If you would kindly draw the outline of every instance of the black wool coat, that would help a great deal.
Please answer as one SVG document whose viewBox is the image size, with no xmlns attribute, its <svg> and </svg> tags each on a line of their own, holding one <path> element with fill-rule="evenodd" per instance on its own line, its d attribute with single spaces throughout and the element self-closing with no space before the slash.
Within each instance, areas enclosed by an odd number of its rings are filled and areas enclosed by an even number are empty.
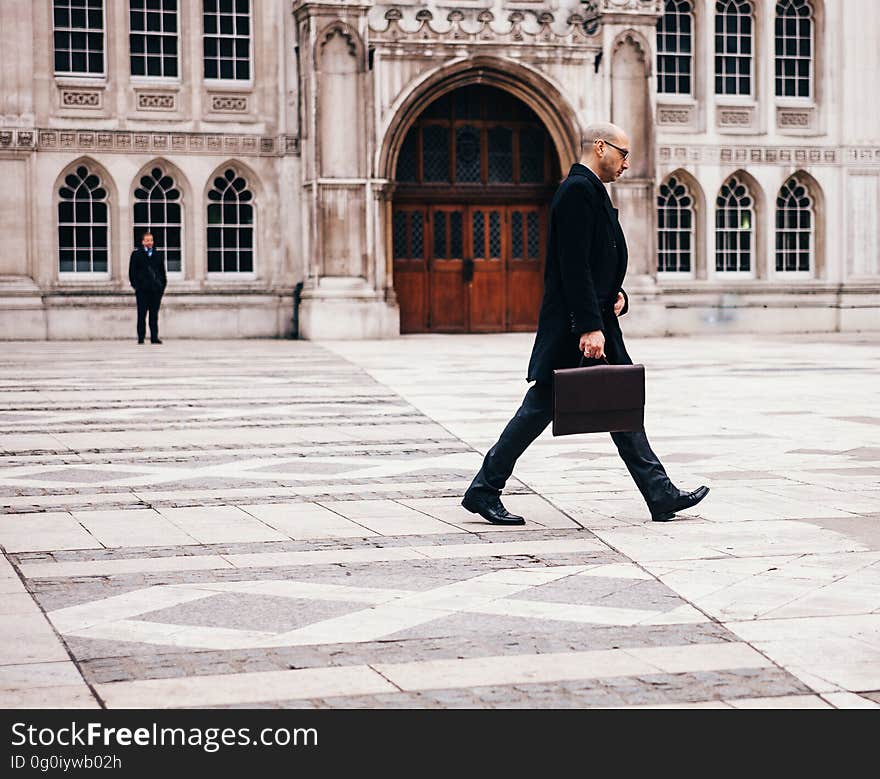
<svg viewBox="0 0 880 779">
<path fill-rule="evenodd" d="M 557 189 L 550 208 L 549 233 L 544 280 L 544 290 L 536 337 L 529 365 L 527 379 L 550 384 L 554 369 L 577 367 L 582 355 L 578 348 L 580 337 L 583 333 L 602 329 L 606 337 L 606 351 L 610 362 L 628 362 L 613 307 L 623 283 L 628 257 L 624 235 L 606 189 L 597 176 L 587 167 L 578 163 L 572 166 L 568 176 Z M 624 291 L 626 301 L 621 315 L 628 310 L 628 300 Z M 620 345 L 608 342 L 620 340 Z"/>
<path fill-rule="evenodd" d="M 141 247 L 131 253 L 129 268 L 129 277 L 131 285 L 137 292 L 160 293 L 164 292 L 167 282 L 164 257 L 161 251 L 154 249 L 151 257 L 147 255 L 146 251 Z"/>
</svg>

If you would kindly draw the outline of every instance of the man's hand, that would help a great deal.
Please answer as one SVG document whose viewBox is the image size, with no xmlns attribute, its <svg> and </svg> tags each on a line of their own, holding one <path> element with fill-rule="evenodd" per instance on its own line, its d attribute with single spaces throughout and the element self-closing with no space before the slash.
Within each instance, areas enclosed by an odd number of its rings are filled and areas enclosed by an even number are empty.
<svg viewBox="0 0 880 779">
<path fill-rule="evenodd" d="M 622 292 L 619 292 L 616 300 L 613 307 L 614 314 L 619 317 L 622 310 L 625 304 L 625 298 Z"/>
<path fill-rule="evenodd" d="M 605 357 L 604 345 L 605 341 L 604 333 L 600 330 L 596 330 L 581 335 L 579 344 L 579 348 L 586 358 L 599 359 Z"/>
</svg>

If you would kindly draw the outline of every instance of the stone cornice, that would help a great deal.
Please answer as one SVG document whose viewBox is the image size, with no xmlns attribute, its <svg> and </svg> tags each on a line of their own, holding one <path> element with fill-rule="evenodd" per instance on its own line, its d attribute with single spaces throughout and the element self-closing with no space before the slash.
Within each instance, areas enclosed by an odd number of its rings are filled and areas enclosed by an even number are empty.
<svg viewBox="0 0 880 779">
<path fill-rule="evenodd" d="M 43 128 L 1 128 L 0 133 L 0 150 L 37 151 L 62 151 L 116 153 L 146 152 L 150 153 L 209 154 L 231 154 L 237 156 L 294 156 L 300 153 L 299 137 L 292 135 L 250 135 L 246 134 L 103 130 Z"/>
<path fill-rule="evenodd" d="M 573 13 L 563 20 L 548 12 L 526 11 L 515 10 L 500 19 L 487 9 L 452 10 L 445 17 L 436 17 L 427 9 L 391 7 L 384 15 L 384 26 L 371 20 L 371 41 L 390 43 L 408 43 L 417 42 L 428 45 L 438 43 L 466 44 L 471 43 L 499 43 L 508 45 L 581 46 L 595 47 L 599 44 L 595 35 L 599 25 L 585 25 L 588 17 Z"/>
<path fill-rule="evenodd" d="M 746 166 L 753 164 L 774 164 L 782 166 L 817 165 L 880 165 L 880 146 L 855 146 L 833 147 L 818 145 L 771 145 L 751 144 L 739 146 L 725 144 L 707 145 L 681 144 L 662 142 L 657 145 L 657 161 L 661 166 L 696 164 L 730 164 Z"/>
</svg>

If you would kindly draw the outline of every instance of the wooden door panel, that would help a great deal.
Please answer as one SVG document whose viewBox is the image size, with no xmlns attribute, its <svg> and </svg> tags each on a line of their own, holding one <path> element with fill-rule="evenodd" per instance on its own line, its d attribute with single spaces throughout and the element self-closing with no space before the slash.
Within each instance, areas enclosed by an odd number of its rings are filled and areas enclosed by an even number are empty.
<svg viewBox="0 0 880 779">
<path fill-rule="evenodd" d="M 543 291 L 543 271 L 546 237 L 546 211 L 542 206 L 528 205 L 509 206 L 509 226 L 510 256 L 507 275 L 507 304 L 510 330 L 528 331 L 535 330 Z"/>
<path fill-rule="evenodd" d="M 465 226 L 466 208 L 462 206 L 435 206 L 430 209 L 430 231 L 429 330 L 437 332 L 465 332 L 467 328 L 467 299 L 463 274 L 465 252 Z"/>
<path fill-rule="evenodd" d="M 427 210 L 426 206 L 395 206 L 392 219 L 392 243 L 394 284 L 399 306 L 401 333 L 425 332 L 428 322 Z"/>
<path fill-rule="evenodd" d="M 505 268 L 507 251 L 504 226 L 506 213 L 503 206 L 473 206 L 469 213 L 470 241 L 473 266 L 473 277 L 469 286 L 470 332 L 503 332 L 506 328 L 506 281 Z"/>
</svg>

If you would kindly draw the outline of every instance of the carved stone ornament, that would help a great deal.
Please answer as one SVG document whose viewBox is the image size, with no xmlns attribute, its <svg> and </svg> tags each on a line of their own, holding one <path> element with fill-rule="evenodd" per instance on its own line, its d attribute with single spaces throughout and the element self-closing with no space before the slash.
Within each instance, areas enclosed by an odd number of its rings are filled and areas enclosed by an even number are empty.
<svg viewBox="0 0 880 779">
<path fill-rule="evenodd" d="M 780 128 L 803 129 L 810 129 L 813 124 L 813 118 L 814 114 L 812 109 L 801 109 L 777 108 L 777 123 Z"/>
<path fill-rule="evenodd" d="M 435 20 L 434 14 L 429 9 L 401 8 L 393 7 L 384 13 L 385 27 L 371 27 L 372 40 L 379 42 L 398 42 L 421 41 L 428 43 L 459 43 L 490 41 L 507 44 L 529 44 L 557 45 L 598 44 L 592 37 L 598 31 L 597 16 L 593 3 L 584 3 L 588 15 L 572 14 L 562 24 L 551 12 L 538 10 L 514 10 L 502 18 L 486 9 L 453 9 L 444 18 Z"/>
<path fill-rule="evenodd" d="M 676 147 L 661 145 L 658 149 L 658 158 L 664 162 L 700 162 L 712 164 L 720 163 L 724 164 L 767 163 L 789 166 L 793 163 L 802 163 L 835 165 L 840 163 L 840 153 L 835 149 L 808 147 L 716 146 L 708 145 L 704 146 Z M 867 162 L 880 163 L 880 150 L 867 147 L 850 147 L 845 152 L 846 159 L 853 162 Z"/>
<path fill-rule="evenodd" d="M 171 111 L 175 110 L 176 96 L 169 93 L 138 93 L 137 98 L 137 108 L 141 110 L 150 110 Z"/>
<path fill-rule="evenodd" d="M 299 137 L 292 135 L 268 136 L 257 135 L 150 132 L 71 130 L 48 128 L 5 128 L 0 131 L 0 148 L 24 148 L 39 151 L 55 151 L 59 149 L 84 152 L 129 153 L 133 151 L 149 151 L 187 153 L 233 153 L 244 156 L 275 156 L 298 155 L 300 151 Z"/>
<path fill-rule="evenodd" d="M 749 109 L 721 109 L 719 112 L 719 123 L 721 126 L 748 127 L 752 125 L 752 111 Z"/>
<path fill-rule="evenodd" d="M 72 108 L 95 109 L 101 107 L 102 95 L 101 91 L 89 90 L 82 90 L 66 89 L 61 91 L 61 105 L 66 108 Z"/>
<path fill-rule="evenodd" d="M 221 95 L 215 94 L 211 96 L 211 110 L 219 112 L 234 112 L 239 113 L 248 111 L 248 100 L 247 96 L 241 95 Z"/>
<path fill-rule="evenodd" d="M 692 109 L 688 107 L 660 107 L 658 110 L 658 123 L 666 125 L 685 125 L 691 123 Z"/>
</svg>

